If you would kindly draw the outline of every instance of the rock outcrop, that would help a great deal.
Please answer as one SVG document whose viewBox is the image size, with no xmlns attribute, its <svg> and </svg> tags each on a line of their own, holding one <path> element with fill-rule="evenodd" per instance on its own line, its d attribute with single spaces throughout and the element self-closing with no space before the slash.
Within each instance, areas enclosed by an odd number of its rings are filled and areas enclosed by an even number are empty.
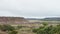
<svg viewBox="0 0 60 34">
<path fill-rule="evenodd" d="M 0 17 L 0 24 L 19 24 L 26 23 L 28 21 L 23 17 Z"/>
</svg>

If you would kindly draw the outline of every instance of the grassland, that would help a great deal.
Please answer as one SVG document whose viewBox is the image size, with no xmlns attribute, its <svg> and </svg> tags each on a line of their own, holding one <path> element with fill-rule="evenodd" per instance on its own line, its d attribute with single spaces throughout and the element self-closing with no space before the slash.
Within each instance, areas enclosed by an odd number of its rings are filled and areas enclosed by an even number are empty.
<svg viewBox="0 0 60 34">
<path fill-rule="evenodd" d="M 60 22 L 60 21 L 38 21 L 30 20 L 32 21 L 28 21 L 32 23 L 20 24 L 9 24 L 14 27 L 15 27 L 19 25 L 20 26 L 24 26 L 20 29 L 16 31 L 18 31 L 18 34 L 36 34 L 32 32 L 32 29 L 35 28 L 40 28 L 38 27 L 43 26 L 42 23 L 45 22 L 46 22 L 50 25 L 54 25 L 54 26 L 59 24 Z M 34 24 L 34 22 L 35 22 L 35 23 Z M 38 22 L 40 23 L 37 23 Z"/>
<path fill-rule="evenodd" d="M 39 28 L 39 27 L 44 25 L 41 24 L 20 24 L 20 26 L 24 26 L 22 28 L 18 30 L 18 34 L 36 34 L 32 32 L 32 29 L 35 28 Z M 54 26 L 58 24 L 48 24 L 50 25 L 54 25 Z M 18 25 L 14 25 L 12 26 L 16 26 Z"/>
</svg>

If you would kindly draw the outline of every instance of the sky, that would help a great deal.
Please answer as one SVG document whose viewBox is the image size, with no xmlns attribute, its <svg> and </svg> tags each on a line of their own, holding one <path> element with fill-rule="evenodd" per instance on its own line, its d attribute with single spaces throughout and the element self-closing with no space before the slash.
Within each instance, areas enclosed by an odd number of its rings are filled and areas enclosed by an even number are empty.
<svg viewBox="0 0 60 34">
<path fill-rule="evenodd" d="M 60 0 L 0 0 L 0 16 L 15 16 L 28 17 L 41 17 L 54 16 L 60 16 Z"/>
</svg>

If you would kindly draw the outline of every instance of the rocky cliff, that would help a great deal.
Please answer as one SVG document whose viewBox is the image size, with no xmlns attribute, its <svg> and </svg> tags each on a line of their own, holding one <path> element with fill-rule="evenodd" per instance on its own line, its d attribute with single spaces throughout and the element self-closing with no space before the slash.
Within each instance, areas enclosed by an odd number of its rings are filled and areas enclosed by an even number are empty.
<svg viewBox="0 0 60 34">
<path fill-rule="evenodd" d="M 19 24 L 26 23 L 28 21 L 23 17 L 0 17 L 0 24 Z"/>
</svg>

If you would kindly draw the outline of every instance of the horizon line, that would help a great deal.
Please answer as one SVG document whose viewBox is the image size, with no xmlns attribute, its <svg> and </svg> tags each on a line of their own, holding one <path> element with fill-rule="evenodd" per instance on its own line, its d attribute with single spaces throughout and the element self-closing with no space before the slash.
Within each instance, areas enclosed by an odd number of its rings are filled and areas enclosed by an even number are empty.
<svg viewBox="0 0 60 34">
<path fill-rule="evenodd" d="M 0 16 L 1 17 L 19 17 L 30 18 L 41 18 L 52 17 L 60 17 L 60 16 L 45 16 L 37 17 L 39 16 L 35 17 L 31 16 L 32 17 L 22 16 Z"/>
</svg>

